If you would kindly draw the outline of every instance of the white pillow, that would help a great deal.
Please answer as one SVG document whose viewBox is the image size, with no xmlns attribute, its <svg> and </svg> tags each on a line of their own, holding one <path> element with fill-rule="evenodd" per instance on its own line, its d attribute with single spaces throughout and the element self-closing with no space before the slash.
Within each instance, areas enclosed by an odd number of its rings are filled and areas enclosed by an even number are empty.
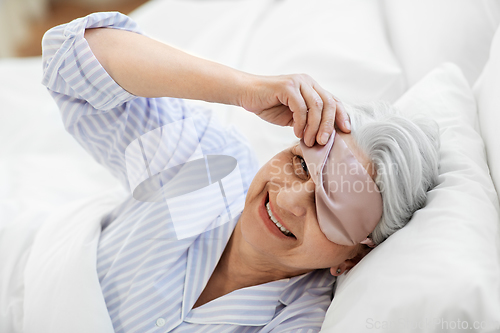
<svg viewBox="0 0 500 333">
<path fill-rule="evenodd" d="M 439 185 L 429 193 L 426 207 L 416 212 L 407 226 L 394 234 L 370 253 L 348 273 L 339 278 L 335 295 L 324 322 L 322 332 L 371 332 L 381 330 L 385 332 L 439 332 L 464 330 L 479 331 L 477 326 L 496 325 L 500 325 L 500 274 L 498 226 L 499 222 L 499 210 L 497 197 L 488 172 L 482 138 L 472 127 L 476 119 L 475 101 L 471 89 L 458 67 L 452 64 L 445 64 L 430 73 L 406 93 L 395 105 L 406 114 L 423 114 L 439 122 L 441 139 Z"/>
<path fill-rule="evenodd" d="M 237 68 L 241 62 L 243 53 L 250 33 L 259 17 L 268 10 L 272 4 L 273 0 L 237 0 L 233 1 L 221 0 L 204 1 L 190 0 L 159 0 L 148 2 L 129 15 L 136 21 L 143 32 L 151 37 L 195 55 Z"/>
<path fill-rule="evenodd" d="M 399 98 L 406 89 L 401 69 L 393 53 L 386 35 L 380 7 L 378 1 L 366 0 L 285 0 L 276 2 L 260 19 L 249 39 L 242 66 L 243 70 L 253 73 L 267 75 L 277 74 L 306 73 L 310 75 L 321 85 L 347 103 L 363 102 L 384 99 L 392 102 Z"/>
<path fill-rule="evenodd" d="M 490 57 L 480 77 L 474 86 L 474 92 L 477 102 L 481 133 L 486 146 L 488 162 L 493 180 L 500 199 L 500 134 L 499 130 L 500 124 L 500 27 L 496 33 L 491 46 Z"/>
<path fill-rule="evenodd" d="M 475 82 L 488 58 L 488 54 L 490 43 L 497 26 L 500 22 L 500 1 L 496 0 L 388 0 L 382 0 L 385 10 L 389 36 L 395 53 L 401 62 L 410 87 L 436 66 L 446 61 L 455 62 L 463 71 L 470 84 Z"/>
</svg>

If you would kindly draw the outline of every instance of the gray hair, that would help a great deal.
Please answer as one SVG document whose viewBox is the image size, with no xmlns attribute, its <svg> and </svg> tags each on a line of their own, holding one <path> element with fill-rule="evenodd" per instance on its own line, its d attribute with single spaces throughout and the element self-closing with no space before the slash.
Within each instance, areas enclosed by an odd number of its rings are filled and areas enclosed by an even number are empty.
<svg viewBox="0 0 500 333">
<path fill-rule="evenodd" d="M 437 183 L 439 163 L 439 129 L 437 123 L 431 119 L 405 117 L 390 105 L 382 102 L 352 106 L 346 106 L 346 110 L 350 117 L 353 137 L 358 146 L 371 161 L 376 172 L 375 182 L 380 190 L 383 202 L 383 210 L 382 217 L 370 236 L 375 243 L 379 244 L 392 234 L 406 225 L 416 211 L 425 205 L 428 191 L 434 188 Z"/>
</svg>

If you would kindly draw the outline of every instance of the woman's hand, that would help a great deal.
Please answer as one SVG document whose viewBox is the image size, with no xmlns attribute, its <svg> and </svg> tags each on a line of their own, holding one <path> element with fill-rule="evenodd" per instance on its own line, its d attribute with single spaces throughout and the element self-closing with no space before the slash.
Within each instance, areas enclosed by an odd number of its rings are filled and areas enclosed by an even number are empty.
<svg viewBox="0 0 500 333">
<path fill-rule="evenodd" d="M 319 144 L 326 144 L 334 129 L 335 122 L 339 129 L 346 133 L 350 133 L 350 124 L 348 116 L 342 103 L 330 93 L 324 89 L 307 74 L 294 74 L 294 75 L 272 76 L 253 76 L 251 82 L 241 98 L 240 105 L 247 110 L 254 113 L 263 119 L 271 123 L 283 126 L 293 126 L 295 135 L 299 138 L 303 138 L 306 145 L 313 146 L 316 140 Z"/>
</svg>

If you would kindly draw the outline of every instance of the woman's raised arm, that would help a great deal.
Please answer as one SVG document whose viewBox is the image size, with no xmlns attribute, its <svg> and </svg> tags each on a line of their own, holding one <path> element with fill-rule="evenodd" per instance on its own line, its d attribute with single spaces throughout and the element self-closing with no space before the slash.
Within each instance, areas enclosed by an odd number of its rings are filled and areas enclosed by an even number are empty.
<svg viewBox="0 0 500 333">
<path fill-rule="evenodd" d="M 242 95 L 242 89 L 247 86 L 250 75 L 210 61 L 193 56 L 170 46 L 134 32 L 110 28 L 86 29 L 85 37 L 97 59 L 112 78 L 127 91 L 135 95 L 143 97 L 171 97 L 202 100 L 226 104 L 238 105 L 237 97 Z"/>
<path fill-rule="evenodd" d="M 307 75 L 301 74 L 277 76 L 260 76 L 250 74 L 207 60 L 196 57 L 145 36 L 129 31 L 106 28 L 86 29 L 85 37 L 95 56 L 107 72 L 119 85 L 132 94 L 143 97 L 171 97 L 202 100 L 206 101 L 240 106 L 259 115 L 262 119 L 281 126 L 293 126 L 296 136 L 305 140 L 306 144 L 312 146 L 316 140 L 323 145 L 333 131 L 334 119 L 339 128 L 345 132 L 349 131 L 348 117 L 340 102 Z"/>
</svg>

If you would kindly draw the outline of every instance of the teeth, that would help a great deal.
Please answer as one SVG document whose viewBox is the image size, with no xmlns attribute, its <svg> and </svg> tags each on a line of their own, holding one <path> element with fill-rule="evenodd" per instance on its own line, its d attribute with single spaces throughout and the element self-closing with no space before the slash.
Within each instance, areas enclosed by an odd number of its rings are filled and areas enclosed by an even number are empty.
<svg viewBox="0 0 500 333">
<path fill-rule="evenodd" d="M 291 232 L 279 223 L 275 217 L 274 217 L 270 208 L 270 206 L 269 201 L 266 205 L 266 207 L 268 214 L 270 218 L 275 224 L 282 232 L 284 234 L 287 236 L 291 236 L 292 234 Z"/>
</svg>

